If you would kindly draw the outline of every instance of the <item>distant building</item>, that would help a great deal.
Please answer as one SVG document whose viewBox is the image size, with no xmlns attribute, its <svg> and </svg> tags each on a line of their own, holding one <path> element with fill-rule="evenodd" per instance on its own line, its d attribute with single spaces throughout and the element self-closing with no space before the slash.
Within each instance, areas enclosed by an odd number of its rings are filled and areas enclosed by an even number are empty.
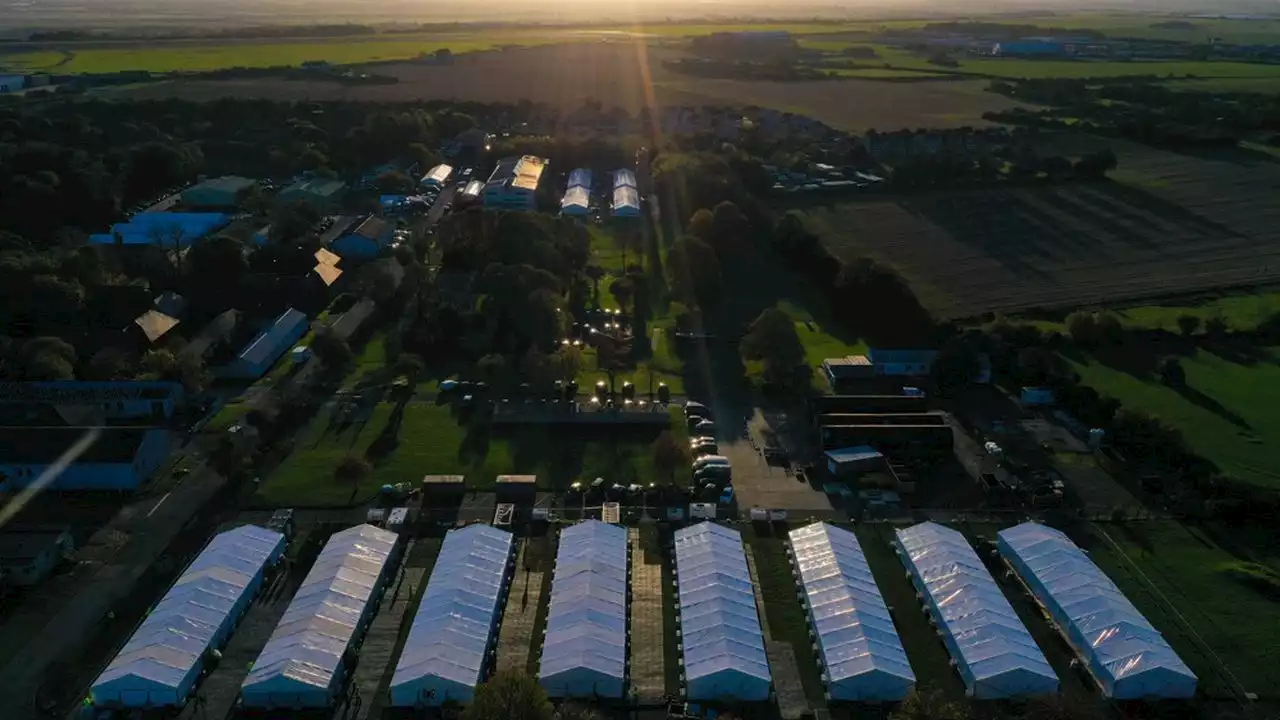
<svg viewBox="0 0 1280 720">
<path fill-rule="evenodd" d="M 455 205 L 461 206 L 472 205 L 481 202 L 485 187 L 485 182 L 480 180 L 470 180 L 461 191 L 455 194 L 453 201 Z"/>
<path fill-rule="evenodd" d="M 536 206 L 536 188 L 549 161 L 539 158 L 527 155 L 517 158 L 506 158 L 500 161 L 485 185 L 483 203 L 485 207 L 501 209 L 526 210 L 533 211 Z"/>
<path fill-rule="evenodd" d="M 566 190 L 561 203 L 561 212 L 566 215 L 577 216 L 587 215 L 590 204 L 590 194 L 592 187 L 592 172 L 588 169 L 575 169 L 570 173 Z"/>
<path fill-rule="evenodd" d="M 1052 388 L 1044 387 L 1022 387 L 1019 398 L 1022 405 L 1031 407 L 1038 406 L 1052 406 L 1056 401 L 1054 392 Z"/>
<path fill-rule="evenodd" d="M 930 374 L 937 352 L 930 350 L 899 350 L 871 349 L 868 356 L 874 367 L 875 375 L 880 376 L 924 376 Z"/>
<path fill-rule="evenodd" d="M 997 57 L 1018 56 L 1052 56 L 1065 54 L 1065 48 L 1063 44 L 1057 41 L 1025 39 L 996 43 L 992 48 L 992 55 Z"/>
<path fill-rule="evenodd" d="M 155 245 L 167 251 L 185 250 L 193 244 L 210 236 L 229 225 L 233 219 L 231 215 L 220 213 L 178 212 L 144 212 L 133 216 L 128 222 L 112 225 L 110 232 L 89 235 L 89 243 L 97 245 L 107 245 L 136 246 Z"/>
<path fill-rule="evenodd" d="M 62 526 L 38 526 L 24 527 L 8 527 L 0 536 L 0 586 L 13 586 L 28 587 L 37 584 L 51 573 L 62 559 L 74 550 L 74 541 L 69 528 Z"/>
<path fill-rule="evenodd" d="M 244 348 L 232 363 L 218 372 L 221 377 L 239 379 L 255 380 L 262 377 L 275 363 L 286 352 L 305 334 L 309 326 L 309 321 L 306 315 L 297 310 L 290 308 L 279 316 Z"/>
<path fill-rule="evenodd" d="M 148 343 L 154 343 L 174 328 L 180 324 L 180 320 L 155 309 L 151 309 L 134 319 L 134 325 L 139 328 Z"/>
<path fill-rule="evenodd" d="M 837 394 L 842 392 L 842 389 L 847 383 L 873 378 L 875 374 L 875 369 L 870 359 L 864 355 L 850 355 L 840 358 L 829 358 L 824 360 L 822 364 L 823 372 L 832 388 Z"/>
<path fill-rule="evenodd" d="M 66 425 L 93 425 L 104 421 L 141 420 L 161 422 L 172 416 L 185 400 L 184 388 L 177 383 L 162 381 L 50 381 L 46 382 L 0 382 L 0 410 L 7 424 L 23 424 L 23 408 L 51 407 Z"/>
<path fill-rule="evenodd" d="M 826 451 L 824 455 L 830 475 L 840 479 L 847 479 L 856 476 L 861 473 L 882 470 L 886 464 L 885 456 L 870 446 L 864 445 Z"/>
<path fill-rule="evenodd" d="M 0 93 L 4 93 L 15 92 L 21 90 L 25 87 L 25 76 L 21 75 L 0 75 Z"/>
<path fill-rule="evenodd" d="M 442 154 L 446 157 L 455 159 L 459 163 L 466 163 L 475 162 L 491 150 L 492 135 L 480 129 L 476 128 L 464 132 L 445 142 L 441 147 Z"/>
<path fill-rule="evenodd" d="M 170 443 L 168 431 L 156 428 L 108 427 L 99 429 L 100 437 L 80 454 L 72 464 L 61 470 L 47 488 L 55 490 L 135 490 L 158 469 L 168 455 Z M 83 427 L 0 427 L 0 492 L 10 492 L 28 487 L 65 456 L 92 429 Z"/>
<path fill-rule="evenodd" d="M 257 184 L 255 180 L 237 176 L 225 176 L 204 181 L 184 190 L 181 194 L 182 204 L 189 208 L 234 209 L 243 201 L 245 197 Z"/>
<path fill-rule="evenodd" d="M 449 165 L 443 163 L 432 168 L 420 181 L 420 187 L 424 188 L 435 187 L 441 187 L 447 182 L 453 173 L 453 168 Z"/>
<path fill-rule="evenodd" d="M 614 184 L 612 206 L 612 215 L 616 217 L 634 217 L 640 214 L 640 199 L 634 172 L 627 169 L 619 169 L 614 172 Z"/>
<path fill-rule="evenodd" d="M 289 186 L 280 192 L 278 196 L 280 201 L 286 203 L 292 203 L 300 200 L 308 203 L 318 208 L 327 208 L 335 206 L 339 201 L 346 186 L 342 181 L 316 178 L 299 182 Z"/>
<path fill-rule="evenodd" d="M 369 216 L 348 233 L 334 241 L 330 247 L 331 251 L 344 259 L 357 261 L 372 260 L 390 245 L 395 227 L 385 219 L 375 216 Z"/>
</svg>

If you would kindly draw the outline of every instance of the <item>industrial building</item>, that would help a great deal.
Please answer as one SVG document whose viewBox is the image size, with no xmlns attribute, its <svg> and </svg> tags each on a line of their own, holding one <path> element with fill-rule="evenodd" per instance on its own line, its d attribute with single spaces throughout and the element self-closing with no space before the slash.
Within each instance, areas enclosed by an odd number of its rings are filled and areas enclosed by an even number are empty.
<svg viewBox="0 0 1280 720">
<path fill-rule="evenodd" d="M 489 526 L 476 524 L 450 531 L 445 537 L 395 670 L 390 687 L 391 705 L 395 707 L 437 707 L 447 703 L 470 703 L 477 686 L 485 677 L 498 634 L 498 628 L 514 562 L 514 542 L 511 533 Z"/>
<path fill-rule="evenodd" d="M 243 707 L 253 710 L 283 710 L 331 707 L 344 682 L 350 656 L 360 643 L 397 564 L 399 551 L 397 534 L 368 525 L 359 525 L 331 535 L 242 685 L 241 694 Z"/>
<path fill-rule="evenodd" d="M 903 376 L 907 377 L 926 376 L 930 374 L 934 362 L 937 356 L 937 352 L 932 350 L 886 349 L 871 349 L 867 355 L 877 376 Z"/>
<path fill-rule="evenodd" d="M 875 378 L 875 370 L 869 358 L 864 355 L 849 355 L 841 358 L 829 358 L 824 360 L 822 364 L 822 370 L 832 390 L 838 394 L 844 392 L 850 384 L 859 381 Z"/>
<path fill-rule="evenodd" d="M 1094 677 L 1106 698 L 1116 700 L 1191 698 L 1196 694 L 1197 677 L 1158 632 L 1101 570 L 1063 532 L 1031 521 L 998 532 L 997 549 L 1052 619 Z"/>
<path fill-rule="evenodd" d="M 861 473 L 881 470 L 887 462 L 883 454 L 868 445 L 857 446 L 830 450 L 824 453 L 824 458 L 827 463 L 828 473 L 833 477 L 840 479 L 855 477 Z"/>
<path fill-rule="evenodd" d="M 462 207 L 473 205 L 480 202 L 485 188 L 485 182 L 477 179 L 473 179 L 466 184 L 462 189 L 455 194 L 453 202 L 455 206 Z"/>
<path fill-rule="evenodd" d="M 449 179 L 453 173 L 453 167 L 446 164 L 440 164 L 433 167 L 420 181 L 419 186 L 422 188 L 442 187 Z"/>
<path fill-rule="evenodd" d="M 185 399 L 185 392 L 181 384 L 165 381 L 40 381 L 36 382 L 0 382 L 0 413 L 10 422 L 21 419 L 24 409 L 45 407 L 53 409 L 68 425 L 79 424 L 92 425 L 102 421 L 141 420 L 160 422 L 173 416 Z"/>
<path fill-rule="evenodd" d="M 214 537 L 149 613 L 135 633 L 91 686 L 90 697 L 95 705 L 113 709 L 183 708 L 199 679 L 210 650 L 221 649 L 261 586 L 267 569 L 282 556 L 286 539 L 280 533 L 253 526 L 241 526 Z"/>
<path fill-rule="evenodd" d="M 629 546 L 627 528 L 594 520 L 588 520 L 562 530 L 557 553 L 538 680 L 550 697 L 622 699 L 626 694 L 627 680 L 629 569 Z"/>
<path fill-rule="evenodd" d="M 226 209 L 235 209 L 257 184 L 253 179 L 236 176 L 226 176 L 203 181 L 186 189 L 181 193 L 182 205 L 187 208 Z"/>
<path fill-rule="evenodd" d="M 180 320 L 155 309 L 151 309 L 136 318 L 133 323 L 142 333 L 148 343 L 154 343 L 180 324 Z"/>
<path fill-rule="evenodd" d="M 262 377 L 286 351 L 290 349 L 306 332 L 309 326 L 309 321 L 306 315 L 291 307 L 279 316 L 247 345 L 228 366 L 219 370 L 217 374 L 222 378 L 255 380 Z"/>
<path fill-rule="evenodd" d="M 863 445 L 871 446 L 892 456 L 911 454 L 939 454 L 950 452 L 954 445 L 953 429 L 945 423 L 945 418 L 935 415 L 921 415 L 920 424 L 888 424 L 868 422 L 861 424 L 845 424 L 823 425 L 820 434 L 823 449 L 838 449 Z"/>
<path fill-rule="evenodd" d="M 582 216 L 588 213 L 590 206 L 590 195 L 592 187 L 592 174 L 590 170 L 579 168 L 570 172 L 566 191 L 561 202 L 561 210 L 562 214 L 573 216 Z"/>
<path fill-rule="evenodd" d="M 488 208 L 533 211 L 536 207 L 536 190 L 541 177 L 548 164 L 547 160 L 527 155 L 517 158 L 513 157 L 500 160 L 485 185 L 483 196 L 483 205 Z"/>
<path fill-rule="evenodd" d="M 134 215 L 128 222 L 113 224 L 109 232 L 89 235 L 89 242 L 96 245 L 143 246 L 153 245 L 167 251 L 185 250 L 193 244 L 210 236 L 230 224 L 233 216 L 221 213 L 175 212 L 143 212 Z"/>
<path fill-rule="evenodd" d="M 25 86 L 25 76 L 21 75 L 0 75 L 0 94 L 21 91 Z"/>
<path fill-rule="evenodd" d="M 852 532 L 824 523 L 817 523 L 789 532 L 789 548 L 812 631 L 816 635 L 824 685 L 832 700 L 863 702 L 899 701 L 905 698 L 915 685 L 915 677 L 889 611 L 879 590 L 856 536 Z"/>
<path fill-rule="evenodd" d="M 366 261 L 374 259 L 385 249 L 391 245 L 393 234 L 395 228 L 393 224 L 382 218 L 370 215 L 349 231 L 333 242 L 330 247 L 331 251 L 346 261 Z"/>
<path fill-rule="evenodd" d="M 941 631 L 942 639 L 965 685 L 967 695 L 980 699 L 1003 699 L 1056 693 L 1059 689 L 1058 677 L 1007 599 L 971 545 L 960 532 L 931 522 L 927 522 L 896 531 L 897 553 L 933 619 Z"/>
<path fill-rule="evenodd" d="M 616 217 L 634 217 L 639 215 L 640 209 L 640 199 L 634 172 L 626 169 L 617 169 L 614 174 L 614 184 L 612 206 L 612 215 Z"/>
<path fill-rule="evenodd" d="M 38 584 L 56 568 L 59 562 L 74 550 L 74 541 L 68 526 L 7 526 L 0 534 L 0 587 L 28 587 Z"/>
<path fill-rule="evenodd" d="M 341 198 L 346 186 L 342 181 L 316 178 L 298 182 L 284 189 L 278 195 L 279 201 L 284 203 L 305 202 L 318 209 L 326 209 L 335 206 Z"/>
<path fill-rule="evenodd" d="M 823 418 L 830 415 L 843 414 L 894 413 L 923 413 L 927 408 L 927 399 L 921 395 L 896 394 L 898 395 L 820 395 L 810 399 L 811 412 L 820 425 Z"/>
<path fill-rule="evenodd" d="M 100 428 L 61 427 L 16 427 L 0 428 L 0 492 L 9 492 L 26 488 L 37 480 L 86 436 L 95 431 L 100 435 L 73 462 L 59 472 L 47 490 L 116 491 L 135 490 L 158 469 L 168 455 L 170 440 L 168 432 L 157 428 L 114 427 Z"/>
<path fill-rule="evenodd" d="M 703 522 L 674 532 L 679 635 L 682 648 L 684 684 L 687 698 L 692 701 L 763 702 L 771 696 L 772 678 L 764 644 L 752 581 L 739 532 L 710 522 Z"/>
</svg>

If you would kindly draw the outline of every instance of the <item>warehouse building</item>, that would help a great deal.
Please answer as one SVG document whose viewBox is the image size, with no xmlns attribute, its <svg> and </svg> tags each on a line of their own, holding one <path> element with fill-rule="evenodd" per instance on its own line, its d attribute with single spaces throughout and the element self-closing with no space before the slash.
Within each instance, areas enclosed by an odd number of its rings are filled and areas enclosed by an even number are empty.
<svg viewBox="0 0 1280 720">
<path fill-rule="evenodd" d="M 243 707 L 256 711 L 330 708 L 340 691 L 351 653 L 358 647 L 398 563 L 398 535 L 366 524 L 335 532 L 326 544 L 240 688 Z"/>
<path fill-rule="evenodd" d="M 539 681 L 550 697 L 587 699 L 598 698 L 622 699 L 626 694 L 627 680 L 629 569 L 629 546 L 626 528 L 594 520 L 588 520 L 562 530 L 554 571 L 546 629 L 539 670 Z"/>
<path fill-rule="evenodd" d="M 278 197 L 281 202 L 289 204 L 300 201 L 305 202 L 318 209 L 327 209 L 336 206 L 341 198 L 346 186 L 342 181 L 316 178 L 298 182 L 286 188 L 279 193 Z"/>
<path fill-rule="evenodd" d="M 236 176 L 225 176 L 219 178 L 206 180 L 188 188 L 181 193 L 183 207 L 195 209 L 236 209 L 257 184 L 253 179 Z"/>
<path fill-rule="evenodd" d="M 469 703 L 489 667 L 514 562 L 514 542 L 511 533 L 489 526 L 476 524 L 450 531 L 445 538 L 391 681 L 390 694 L 392 707 L 438 707 L 447 703 Z"/>
<path fill-rule="evenodd" d="M 233 216 L 220 213 L 182 212 L 143 212 L 135 215 L 127 222 L 114 224 L 109 232 L 89 235 L 89 242 L 96 245 L 137 247 L 153 245 L 168 251 L 185 250 L 193 244 L 209 237 L 230 224 Z"/>
<path fill-rule="evenodd" d="M 522 210 L 533 211 L 536 207 L 536 190 L 541 177 L 548 164 L 547 160 L 528 155 L 517 158 L 505 158 L 500 160 L 485 185 L 483 196 L 483 203 L 486 208 Z"/>
<path fill-rule="evenodd" d="M 789 549 L 812 631 L 816 635 L 824 684 L 832 700 L 863 702 L 901 701 L 914 687 L 915 677 L 889 611 L 879 590 L 856 536 L 851 532 L 822 522 L 789 532 Z"/>
<path fill-rule="evenodd" d="M 444 164 L 439 164 L 434 167 L 421 179 L 419 184 L 421 188 L 442 187 L 449 179 L 453 173 L 453 169 L 450 165 Z"/>
<path fill-rule="evenodd" d="M 291 307 L 279 316 L 249 343 L 227 367 L 221 369 L 217 374 L 222 378 L 255 380 L 262 377 L 306 332 L 309 326 L 309 321 L 306 315 Z"/>
<path fill-rule="evenodd" d="M 980 699 L 1003 699 L 1058 693 L 1059 680 L 1038 646 L 971 545 L 960 532 L 931 522 L 926 522 L 896 531 L 897 552 L 930 615 L 940 629 L 943 641 L 966 687 L 967 695 Z"/>
<path fill-rule="evenodd" d="M 348 232 L 331 244 L 330 250 L 345 260 L 354 261 L 366 261 L 374 259 L 391 244 L 395 225 L 382 218 L 370 215 Z"/>
<path fill-rule="evenodd" d="M 278 532 L 247 525 L 224 532 L 213 538 L 147 616 L 122 649 L 92 685 L 90 695 L 94 705 L 106 708 L 136 710 L 157 708 L 182 709 L 197 684 L 209 652 L 223 646 L 262 585 L 266 569 L 276 563 L 283 553 L 286 538 Z"/>
<path fill-rule="evenodd" d="M 18 586 L 29 587 L 37 584 L 50 574 L 64 558 L 74 551 L 74 541 L 68 526 L 8 526 L 0 535 L 0 587 Z"/>
<path fill-rule="evenodd" d="M 846 479 L 853 478 L 863 473 L 877 471 L 883 469 L 887 462 L 883 454 L 868 445 L 857 446 L 830 450 L 824 453 L 824 458 L 827 463 L 828 473 L 833 477 L 840 479 Z"/>
<path fill-rule="evenodd" d="M 592 174 L 590 170 L 580 168 L 571 171 L 564 196 L 561 202 L 561 211 L 563 215 L 578 216 L 583 216 L 588 213 L 590 206 L 590 195 L 592 187 Z"/>
<path fill-rule="evenodd" d="M 0 75 L 0 94 L 21 91 L 25 86 L 25 76 L 21 75 Z"/>
<path fill-rule="evenodd" d="M 100 435 L 72 463 L 60 471 L 46 489 L 76 491 L 118 491 L 135 490 L 159 468 L 167 456 L 170 445 L 169 432 L 156 428 L 96 428 Z M 12 492 L 30 486 L 95 429 L 82 427 L 0 427 L 0 492 Z"/>
<path fill-rule="evenodd" d="M 635 174 L 631 171 L 626 169 L 619 169 L 614 172 L 614 185 L 612 207 L 612 215 L 616 217 L 634 217 L 639 215 L 640 209 L 640 197 L 637 187 Z"/>
<path fill-rule="evenodd" d="M 0 412 L 7 421 L 18 423 L 27 409 L 52 408 L 68 425 L 77 424 L 95 425 L 103 421 L 140 420 L 159 422 L 172 417 L 185 400 L 185 393 L 181 384 L 165 381 L 43 381 L 39 382 L 0 382 Z"/>
<path fill-rule="evenodd" d="M 765 650 L 753 586 L 740 535 L 737 531 L 709 522 L 704 522 L 675 531 L 674 535 L 679 633 L 683 660 L 683 677 L 687 698 L 692 701 L 763 702 L 769 699 L 772 689 L 772 678 Z"/>
<path fill-rule="evenodd" d="M 937 356 L 937 352 L 932 350 L 888 349 L 870 349 L 868 356 L 876 376 L 897 376 L 911 377 L 926 376 L 930 374 L 933 363 Z"/>
<path fill-rule="evenodd" d="M 1061 531 L 1030 521 L 998 533 L 997 549 L 1056 624 L 1096 680 L 1105 698 L 1116 700 L 1191 698 L 1196 694 L 1197 678 L 1161 635 L 1090 558 Z"/>
</svg>

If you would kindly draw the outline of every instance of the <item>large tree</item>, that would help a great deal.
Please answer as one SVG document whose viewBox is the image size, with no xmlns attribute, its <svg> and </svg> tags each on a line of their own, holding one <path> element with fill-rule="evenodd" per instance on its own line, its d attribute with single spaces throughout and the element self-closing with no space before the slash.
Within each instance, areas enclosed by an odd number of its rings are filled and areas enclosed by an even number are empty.
<svg viewBox="0 0 1280 720">
<path fill-rule="evenodd" d="M 713 303 L 721 295 L 723 283 L 720 262 L 714 250 L 706 243 L 696 237 L 686 236 L 673 243 L 668 254 L 667 269 L 673 290 L 678 297 L 686 302 L 693 301 L 699 304 Z"/>
<path fill-rule="evenodd" d="M 795 326 L 795 322 L 787 313 L 777 308 L 770 308 L 763 311 L 752 324 L 739 345 L 744 359 L 763 361 L 766 376 L 771 380 L 785 384 L 795 377 L 797 368 L 804 364 L 805 354 Z"/>
<path fill-rule="evenodd" d="M 462 712 L 462 720 L 554 720 L 554 710 L 545 692 L 535 679 L 523 672 L 515 670 L 504 670 L 498 672 L 477 688 L 471 705 Z"/>
<path fill-rule="evenodd" d="M 688 447 L 680 443 L 668 429 L 662 432 L 654 442 L 652 448 L 654 467 L 668 482 L 674 481 L 676 471 L 686 466 L 689 461 L 690 452 Z"/>
</svg>

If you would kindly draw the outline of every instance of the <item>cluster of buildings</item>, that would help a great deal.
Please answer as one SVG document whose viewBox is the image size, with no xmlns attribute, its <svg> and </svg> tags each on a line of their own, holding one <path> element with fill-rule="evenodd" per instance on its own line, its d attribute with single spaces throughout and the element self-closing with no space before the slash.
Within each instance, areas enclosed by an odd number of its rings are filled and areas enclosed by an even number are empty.
<svg viewBox="0 0 1280 720">
<path fill-rule="evenodd" d="M 610 214 L 615 217 L 637 217 L 640 213 L 641 196 L 638 189 L 636 173 L 623 167 L 612 172 L 613 181 L 610 204 Z M 567 183 L 567 187 L 561 201 L 561 213 L 568 216 L 581 217 L 596 209 L 592 201 L 592 182 L 593 174 L 590 169 L 580 168 L 571 171 Z"/>
<path fill-rule="evenodd" d="M 1016 139 L 1008 128 L 971 128 L 948 130 L 902 130 L 890 132 L 871 132 L 860 139 L 871 157 L 879 161 L 890 162 L 916 156 L 946 153 L 954 156 L 967 157 L 990 152 L 1012 146 Z"/>
<path fill-rule="evenodd" d="M 481 202 L 485 208 L 533 211 L 536 207 L 536 190 L 549 161 L 534 156 L 527 155 L 519 157 L 504 158 L 500 160 L 485 184 L 481 196 Z"/>
<path fill-rule="evenodd" d="M 50 84 L 50 76 L 39 74 L 0 74 L 0 94 L 12 93 L 31 88 L 46 87 Z"/>
</svg>

